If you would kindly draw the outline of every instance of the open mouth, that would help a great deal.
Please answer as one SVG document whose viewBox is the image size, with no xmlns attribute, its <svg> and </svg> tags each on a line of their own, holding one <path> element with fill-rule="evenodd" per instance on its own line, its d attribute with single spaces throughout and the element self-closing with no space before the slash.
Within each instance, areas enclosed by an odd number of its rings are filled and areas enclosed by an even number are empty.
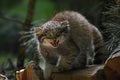
<svg viewBox="0 0 120 80">
<path fill-rule="evenodd" d="M 53 42 L 51 42 L 51 43 L 53 47 L 57 47 L 59 44 L 59 40 L 53 40 Z"/>
</svg>

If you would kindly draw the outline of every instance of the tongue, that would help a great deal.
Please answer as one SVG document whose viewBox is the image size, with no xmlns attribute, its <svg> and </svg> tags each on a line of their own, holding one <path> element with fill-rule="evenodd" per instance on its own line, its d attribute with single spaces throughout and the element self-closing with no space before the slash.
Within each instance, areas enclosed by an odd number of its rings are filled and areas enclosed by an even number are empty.
<svg viewBox="0 0 120 80">
<path fill-rule="evenodd" d="M 50 43 L 55 47 L 58 46 L 59 40 L 52 40 L 54 41 Z"/>
</svg>

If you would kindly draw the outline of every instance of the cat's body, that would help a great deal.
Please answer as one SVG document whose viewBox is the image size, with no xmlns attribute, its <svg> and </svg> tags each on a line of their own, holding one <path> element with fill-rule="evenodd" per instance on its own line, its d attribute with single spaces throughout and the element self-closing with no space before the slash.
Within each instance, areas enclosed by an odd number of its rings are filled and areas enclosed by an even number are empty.
<svg viewBox="0 0 120 80">
<path fill-rule="evenodd" d="M 35 29 L 36 34 L 38 38 L 40 51 L 41 56 L 43 57 L 45 61 L 45 65 L 44 74 L 45 79 L 49 79 L 53 71 L 57 72 L 69 70 L 80 68 L 80 69 L 85 68 L 86 65 L 90 63 L 95 63 L 104 62 L 101 60 L 104 60 L 103 57 L 104 52 L 103 45 L 102 35 L 101 34 L 96 27 L 95 27 L 91 24 L 80 14 L 76 12 L 70 11 L 65 11 L 57 14 L 49 21 L 42 25 L 42 26 Z M 97 54 L 94 54 L 95 53 Z"/>
</svg>

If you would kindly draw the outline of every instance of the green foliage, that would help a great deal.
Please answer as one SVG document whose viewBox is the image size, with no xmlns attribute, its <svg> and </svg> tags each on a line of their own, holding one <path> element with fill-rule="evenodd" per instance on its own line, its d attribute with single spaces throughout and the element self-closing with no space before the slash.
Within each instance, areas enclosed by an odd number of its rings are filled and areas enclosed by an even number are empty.
<svg viewBox="0 0 120 80">
<path fill-rule="evenodd" d="M 22 2 L 24 0 L 0 0 L 0 11 L 6 11 L 14 7 Z"/>
<path fill-rule="evenodd" d="M 107 7 L 107 11 L 103 12 L 103 20 L 106 22 L 110 22 L 108 23 L 114 22 L 119 24 L 120 22 L 120 6 L 112 6 L 108 8 Z"/>
<path fill-rule="evenodd" d="M 103 12 L 103 22 L 104 20 L 103 26 L 106 28 L 104 32 L 106 34 L 105 38 L 106 36 L 106 46 L 110 54 L 120 43 L 120 6 L 112 5 L 113 6 L 106 7 L 106 10 L 108 11 Z"/>
<path fill-rule="evenodd" d="M 108 40 L 106 43 L 106 46 L 110 53 L 120 44 L 120 24 L 110 23 L 106 23 L 106 28 L 107 26 L 106 33 L 109 35 Z"/>
<path fill-rule="evenodd" d="M 52 15 L 55 8 L 55 4 L 49 1 L 50 0 L 46 1 L 47 0 L 43 1 L 37 1 L 35 9 L 35 15 L 34 20 L 39 20 L 51 18 L 49 17 Z"/>
<path fill-rule="evenodd" d="M 55 8 L 55 4 L 49 0 L 37 0 L 36 3 L 35 12 L 34 16 L 34 20 L 32 21 L 37 22 L 44 21 L 49 18 L 50 18 L 50 17 L 53 13 Z M 5 13 L 7 14 L 5 15 L 11 16 L 12 15 L 16 15 L 20 16 L 20 19 L 24 20 L 26 15 L 27 5 L 28 7 L 28 2 L 29 0 L 15 1 L 16 4 L 11 5 L 14 7 L 9 7 L 9 8 L 5 5 L 8 5 L 5 3 L 9 3 L 11 1 L 7 0 L 3 1 L 5 0 L 2 0 L 2 1 L 4 4 L 3 6 L 1 4 L 1 7 L 3 7 L 6 6 L 6 8 L 2 8 L 1 11 Z"/>
<path fill-rule="evenodd" d="M 15 60 L 13 61 L 14 58 L 12 58 L 14 57 L 10 58 L 10 54 L 8 58 L 7 56 L 6 59 L 1 63 L 0 64 L 0 73 L 1 73 L 7 76 L 9 80 L 15 80 L 16 68 L 13 62 L 15 62 Z"/>
<path fill-rule="evenodd" d="M 8 21 L 2 20 L 0 18 L 0 23 L 1 27 L 0 32 L 0 39 L 1 37 L 0 44 L 0 48 L 3 48 L 1 49 L 5 48 L 5 47 L 7 44 L 11 46 L 7 46 L 6 48 L 8 49 L 9 48 L 14 47 L 16 46 L 12 44 L 16 44 L 16 41 L 18 41 L 19 32 L 22 28 L 22 26 L 21 26 L 16 23 Z M 15 18 L 21 20 L 23 22 L 26 16 L 27 9 L 28 5 L 28 1 L 30 0 L 11 0 L 13 1 L 9 0 L 1 0 L 0 7 L 0 13 L 2 10 L 3 14 L 4 14 L 12 18 Z M 50 17 L 53 13 L 55 7 L 54 3 L 49 0 L 37 0 L 36 3 L 34 18 L 33 22 L 34 24 L 38 23 L 36 24 L 40 23 L 39 24 L 43 23 L 46 19 L 50 18 Z"/>
</svg>

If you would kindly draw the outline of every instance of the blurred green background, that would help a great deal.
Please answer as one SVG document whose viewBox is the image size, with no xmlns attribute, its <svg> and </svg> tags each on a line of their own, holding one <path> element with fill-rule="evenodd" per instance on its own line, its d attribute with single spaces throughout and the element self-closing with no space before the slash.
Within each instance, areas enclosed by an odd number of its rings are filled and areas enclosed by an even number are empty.
<svg viewBox="0 0 120 80">
<path fill-rule="evenodd" d="M 85 16 L 89 21 L 90 22 L 99 28 L 103 35 L 105 43 L 106 43 L 105 46 L 107 46 L 108 51 L 109 55 L 120 43 L 120 4 L 116 2 L 114 2 L 118 0 L 36 0 L 34 14 L 32 24 L 41 24 L 48 20 L 58 12 L 60 11 L 67 10 L 71 10 L 79 12 Z M 1 0 L 0 3 L 0 73 L 2 72 L 2 73 L 7 75 L 5 71 L 6 69 L 6 68 L 4 69 L 5 66 L 8 67 L 13 70 L 13 74 L 15 72 L 16 68 L 16 64 L 19 51 L 19 46 L 21 43 L 19 40 L 20 36 L 19 32 L 23 30 L 23 26 L 15 22 L 12 22 L 8 20 L 2 19 L 1 18 L 2 16 L 3 18 L 3 14 L 8 17 L 20 20 L 20 21 L 24 22 L 26 15 L 29 0 Z M 10 80 L 10 77 L 12 80 L 14 75 L 9 75 L 10 73 L 8 75 Z"/>
<path fill-rule="evenodd" d="M 42 23 L 46 21 L 52 17 L 56 13 L 60 11 L 67 10 L 74 10 L 80 12 L 86 16 L 93 24 L 98 25 L 99 25 L 100 21 L 101 20 L 97 17 L 100 17 L 100 13 L 102 9 L 102 6 L 104 2 L 101 0 L 92 0 L 94 1 L 88 0 L 55 0 L 36 0 L 34 16 L 34 18 L 32 22 L 34 24 Z M 18 24 L 19 23 L 9 21 L 2 19 L 0 19 L 0 62 L 3 61 L 4 58 L 3 58 L 5 54 L 5 58 L 6 57 L 10 55 L 18 55 L 18 45 L 20 44 L 19 39 L 20 36 L 19 33 L 22 29 L 22 25 Z M 1 17 L 3 13 L 6 16 L 24 21 L 26 16 L 27 8 L 29 0 L 1 0 L 0 3 L 0 15 Z M 94 12 L 95 10 L 95 14 Z"/>
</svg>

